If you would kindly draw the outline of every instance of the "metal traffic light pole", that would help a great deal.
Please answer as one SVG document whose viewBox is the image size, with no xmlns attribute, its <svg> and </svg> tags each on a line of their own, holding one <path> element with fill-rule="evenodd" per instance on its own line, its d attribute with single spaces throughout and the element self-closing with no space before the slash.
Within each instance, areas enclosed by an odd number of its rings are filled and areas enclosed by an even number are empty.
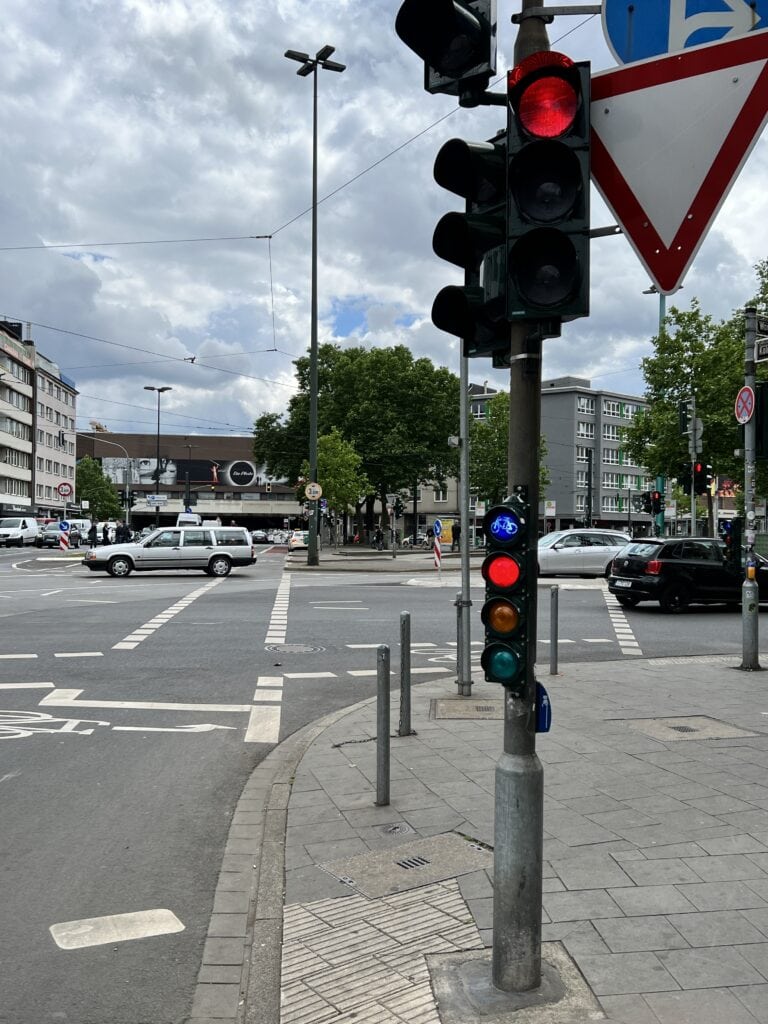
<svg viewBox="0 0 768 1024">
<path fill-rule="evenodd" d="M 741 669 L 747 671 L 760 670 L 758 647 L 758 629 L 759 595 L 754 566 L 755 518 L 754 502 L 756 463 L 756 416 L 754 412 L 744 426 L 744 506 L 747 525 L 746 538 L 746 570 L 742 588 L 742 616 L 743 648 Z M 745 311 L 745 385 L 752 388 L 754 394 L 756 379 L 755 350 L 757 334 L 757 316 L 755 307 L 747 307 Z"/>
<path fill-rule="evenodd" d="M 530 990 L 541 985 L 541 931 L 543 836 L 543 769 L 535 748 L 535 701 L 534 656 L 528 659 L 526 689 L 519 698 L 506 690 L 504 705 L 504 746 L 495 771 L 495 818 L 492 977 L 494 987 L 509 992 Z M 542 339 L 529 340 L 530 327 L 523 324 L 511 326 L 510 410 L 508 456 L 508 490 L 511 495 L 515 484 L 527 485 L 527 498 L 534 523 L 538 521 L 538 498 Z M 536 52 L 550 49 L 545 21 L 530 17 L 521 19 L 514 50 L 515 63 Z M 528 637 L 536 637 L 536 587 L 529 603 Z M 539 0 L 523 0 L 522 11 L 539 6 Z"/>
</svg>

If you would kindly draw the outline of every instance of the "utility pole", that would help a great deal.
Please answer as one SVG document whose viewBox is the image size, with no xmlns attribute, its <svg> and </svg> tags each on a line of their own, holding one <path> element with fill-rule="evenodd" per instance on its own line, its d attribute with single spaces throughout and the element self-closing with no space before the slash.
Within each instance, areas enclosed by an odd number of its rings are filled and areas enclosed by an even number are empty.
<svg viewBox="0 0 768 1024">
<path fill-rule="evenodd" d="M 754 505 L 756 458 L 756 415 L 755 410 L 744 425 L 744 499 L 747 528 L 746 533 L 746 570 L 742 588 L 742 617 L 743 641 L 742 670 L 759 670 L 758 639 L 759 592 L 755 576 L 756 568 L 754 554 L 755 532 L 755 510 Z M 754 395 L 756 382 L 755 349 L 757 334 L 757 315 L 754 307 L 747 307 L 745 311 L 745 387 L 750 387 Z"/>
</svg>

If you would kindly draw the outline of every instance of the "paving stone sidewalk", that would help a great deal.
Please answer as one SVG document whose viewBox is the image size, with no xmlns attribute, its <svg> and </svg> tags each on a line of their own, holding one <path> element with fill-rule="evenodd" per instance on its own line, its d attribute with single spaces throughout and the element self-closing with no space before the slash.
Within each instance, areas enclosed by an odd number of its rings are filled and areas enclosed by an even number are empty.
<svg viewBox="0 0 768 1024">
<path fill-rule="evenodd" d="M 639 659 L 563 666 L 558 677 L 541 676 L 553 702 L 553 730 L 536 743 L 545 773 L 543 940 L 562 943 L 586 979 L 607 1020 L 623 1024 L 768 1024 L 768 672 L 737 672 L 738 658 Z M 266 816 L 271 854 L 257 843 L 263 877 L 251 882 L 250 911 L 237 921 L 244 960 L 238 985 L 234 963 L 227 1000 L 211 981 L 190 1021 L 228 1020 L 284 1024 L 439 1024 L 424 957 L 492 945 L 493 770 L 502 744 L 502 722 L 494 717 L 502 694 L 491 684 L 479 682 L 461 710 L 475 717 L 439 717 L 455 711 L 455 683 L 445 679 L 415 686 L 412 698 L 413 737 L 391 737 L 391 805 L 376 807 L 376 702 L 369 701 L 340 713 L 294 740 L 294 757 L 282 750 L 282 775 L 267 758 L 243 796 Z M 406 863 L 398 881 L 375 873 L 381 859 Z M 270 911 L 259 914 L 284 877 L 284 915 L 280 921 L 273 894 Z M 245 876 L 233 882 L 235 863 L 219 884 L 245 887 Z M 393 693 L 392 723 L 397 723 L 399 694 Z M 456 857 L 456 842 L 465 844 L 469 857 Z M 447 866 L 440 850 L 451 843 Z"/>
</svg>

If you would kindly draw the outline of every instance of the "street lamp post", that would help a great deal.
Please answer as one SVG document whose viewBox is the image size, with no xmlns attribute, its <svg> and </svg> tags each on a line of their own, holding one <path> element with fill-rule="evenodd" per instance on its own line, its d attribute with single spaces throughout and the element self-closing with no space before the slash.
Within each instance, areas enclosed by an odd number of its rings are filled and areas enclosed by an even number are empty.
<svg viewBox="0 0 768 1024">
<path fill-rule="evenodd" d="M 301 66 L 296 73 L 303 78 L 313 73 L 313 149 L 312 196 L 311 282 L 310 384 L 310 427 L 309 450 L 309 474 L 311 482 L 317 482 L 318 404 L 317 271 L 317 68 L 338 72 L 345 71 L 345 65 L 329 60 L 335 48 L 326 44 L 312 59 L 308 54 L 294 50 L 285 51 L 284 57 L 300 62 Z M 318 565 L 318 501 L 314 500 L 310 502 L 309 540 L 307 565 Z"/>
<path fill-rule="evenodd" d="M 125 464 L 123 474 L 125 501 L 125 524 L 130 527 L 131 517 L 130 481 L 129 456 L 126 448 L 120 444 L 112 441 L 109 441 L 95 434 L 87 434 L 75 432 L 74 436 L 91 439 L 94 446 L 93 450 L 95 455 L 95 445 L 97 442 L 117 447 L 123 452 L 125 459 Z"/>
<path fill-rule="evenodd" d="M 144 386 L 145 390 L 157 392 L 157 423 L 156 446 L 156 483 L 157 493 L 159 496 L 160 482 L 160 395 L 173 389 L 169 386 L 163 386 L 159 387 L 153 386 Z M 159 527 L 160 523 L 160 506 L 158 502 L 155 507 L 155 528 Z"/>
</svg>

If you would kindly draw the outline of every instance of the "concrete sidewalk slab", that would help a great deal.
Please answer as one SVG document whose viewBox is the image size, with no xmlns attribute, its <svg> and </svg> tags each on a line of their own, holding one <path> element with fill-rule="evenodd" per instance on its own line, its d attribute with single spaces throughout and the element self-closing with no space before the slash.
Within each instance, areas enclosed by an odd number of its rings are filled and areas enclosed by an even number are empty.
<svg viewBox="0 0 768 1024">
<path fill-rule="evenodd" d="M 768 1023 L 768 675 L 737 671 L 737 658 L 707 657 L 566 665 L 557 677 L 542 677 L 553 704 L 553 731 L 536 739 L 545 781 L 543 940 L 561 944 L 584 975 L 607 1020 L 625 1024 Z M 493 846 L 495 764 L 502 747 L 502 723 L 488 718 L 438 717 L 441 703 L 455 698 L 455 680 L 419 683 L 412 692 L 412 737 L 391 736 L 391 804 L 376 807 L 376 701 L 346 709 L 283 743 L 253 774 L 235 820 L 255 826 L 251 873 L 235 861 L 222 873 L 218 906 L 233 928 L 242 929 L 242 902 L 224 900 L 225 893 L 249 893 L 244 937 L 227 934 L 227 923 L 217 915 L 205 977 L 208 988 L 190 1021 L 226 1020 L 281 1024 L 431 1024 L 441 1019 L 425 958 L 492 945 L 492 871 L 484 868 L 371 899 L 328 871 L 330 863 L 387 852 L 430 837 L 451 836 Z M 649 735 L 638 722 L 706 719 L 707 730 Z M 483 706 L 499 697 L 498 687 L 481 681 L 466 702 Z M 237 1013 L 230 1017 L 236 962 L 235 943 L 243 955 Z M 276 995 L 282 985 L 284 1003 L 281 1017 Z"/>
</svg>

